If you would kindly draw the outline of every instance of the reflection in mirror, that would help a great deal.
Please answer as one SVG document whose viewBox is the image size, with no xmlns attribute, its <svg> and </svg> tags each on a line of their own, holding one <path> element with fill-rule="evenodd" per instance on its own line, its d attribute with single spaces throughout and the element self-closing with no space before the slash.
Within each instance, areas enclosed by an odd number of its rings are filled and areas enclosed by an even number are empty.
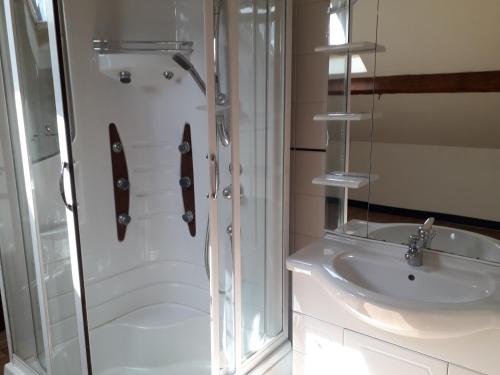
<svg viewBox="0 0 500 375">
<path fill-rule="evenodd" d="M 23 98 L 26 111 L 25 117 L 30 145 L 30 156 L 33 163 L 44 160 L 58 153 L 58 147 L 55 102 L 53 88 L 48 33 L 44 0 L 26 0 L 14 2 L 15 13 L 19 15 L 15 21 L 16 35 L 19 48 L 19 71 L 22 78 L 21 83 L 24 94 Z"/>
<path fill-rule="evenodd" d="M 443 0 L 439 2 L 403 0 L 399 1 L 379 0 L 378 42 L 386 47 L 386 52 L 376 54 L 376 81 L 352 74 L 352 102 L 362 105 L 374 101 L 374 111 L 383 116 L 374 120 L 373 134 L 352 125 L 350 161 L 351 169 L 364 170 L 370 163 L 371 173 L 380 176 L 378 180 L 361 189 L 349 191 L 349 224 L 345 227 L 350 233 L 390 242 L 406 244 L 409 236 L 429 217 L 434 217 L 436 235 L 430 244 L 430 248 L 478 259 L 500 262 L 500 82 L 500 50 L 494 46 L 500 45 L 498 22 L 500 15 L 500 2 L 493 0 L 482 1 L 480 8 L 474 2 Z M 368 219 L 364 218 L 369 207 Z"/>
<path fill-rule="evenodd" d="M 354 135 L 369 140 L 372 132 L 372 122 L 370 118 L 373 108 L 373 101 L 370 95 L 359 97 L 345 95 L 350 91 L 352 82 L 357 79 L 373 80 L 375 65 L 374 50 L 367 50 L 344 54 L 332 54 L 329 58 L 329 79 L 327 109 L 328 113 L 348 113 L 352 114 L 350 121 L 325 121 L 328 139 L 326 173 L 330 175 L 336 175 L 340 178 L 348 179 L 352 178 L 353 183 L 349 189 L 343 186 L 329 186 L 325 187 L 326 199 L 326 229 L 333 229 L 342 230 L 346 220 L 359 219 L 367 222 L 367 209 L 350 206 L 345 210 L 346 202 L 352 203 L 348 197 L 351 191 L 368 182 L 370 167 L 369 149 L 351 141 Z M 378 0 L 351 1 L 350 6 L 346 6 L 350 1 L 333 1 L 330 10 L 329 37 L 330 44 L 359 43 L 377 43 L 376 36 L 377 14 Z M 368 202 L 368 190 L 364 189 L 362 193 L 358 195 L 358 200 Z M 350 161 L 353 157 L 356 160 L 364 159 L 364 163 L 351 165 Z M 355 181 L 361 181 L 360 185 Z"/>
<path fill-rule="evenodd" d="M 47 15 L 45 5 L 45 0 L 28 0 L 27 2 L 27 6 L 33 19 L 36 25 L 37 24 L 42 24 L 47 22 Z"/>
</svg>

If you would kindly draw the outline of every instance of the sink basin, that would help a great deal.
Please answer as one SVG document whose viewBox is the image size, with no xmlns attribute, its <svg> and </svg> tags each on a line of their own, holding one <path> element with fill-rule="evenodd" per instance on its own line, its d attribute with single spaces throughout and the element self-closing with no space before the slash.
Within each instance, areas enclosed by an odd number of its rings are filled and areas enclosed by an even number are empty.
<svg viewBox="0 0 500 375">
<path fill-rule="evenodd" d="M 294 284 L 294 291 L 300 298 L 294 298 L 294 311 L 300 311 L 307 315 L 309 311 L 323 310 L 325 320 L 334 310 L 336 318 L 342 317 L 356 327 L 356 320 L 390 333 L 414 338 L 441 339 L 465 336 L 500 328 L 500 293 L 498 287 L 500 280 L 500 267 L 491 264 L 431 251 L 424 251 L 424 265 L 420 267 L 410 267 L 404 258 L 405 246 L 333 235 L 328 235 L 322 240 L 307 247 L 288 258 L 287 267 L 303 280 L 311 280 L 309 286 L 301 292 L 299 284 Z"/>
<path fill-rule="evenodd" d="M 361 256 L 357 254 L 347 253 L 334 258 L 333 269 L 343 278 L 350 283 L 368 291 L 399 300 L 407 300 L 438 303 L 459 303 L 475 301 L 486 298 L 492 294 L 494 286 L 490 279 L 486 276 L 465 271 L 458 272 L 444 267 L 438 270 L 411 268 L 401 262 L 392 262 L 381 256 L 373 256 L 369 255 Z"/>
</svg>

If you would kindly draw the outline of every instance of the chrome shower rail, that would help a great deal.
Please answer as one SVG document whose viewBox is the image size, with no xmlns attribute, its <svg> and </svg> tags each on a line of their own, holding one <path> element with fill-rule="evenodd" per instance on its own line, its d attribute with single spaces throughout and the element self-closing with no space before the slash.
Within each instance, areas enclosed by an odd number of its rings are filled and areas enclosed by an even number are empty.
<svg viewBox="0 0 500 375">
<path fill-rule="evenodd" d="M 92 42 L 93 49 L 100 54 L 140 53 L 172 53 L 191 54 L 193 51 L 193 41 L 114 41 L 95 39 Z"/>
</svg>

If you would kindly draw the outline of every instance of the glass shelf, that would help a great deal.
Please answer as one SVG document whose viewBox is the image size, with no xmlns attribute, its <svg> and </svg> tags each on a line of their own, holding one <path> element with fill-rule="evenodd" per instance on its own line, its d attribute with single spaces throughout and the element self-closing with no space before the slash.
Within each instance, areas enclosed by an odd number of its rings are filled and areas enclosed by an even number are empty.
<svg viewBox="0 0 500 375">
<path fill-rule="evenodd" d="M 365 186 L 371 182 L 373 182 L 379 179 L 379 175 L 373 175 L 369 176 L 368 174 L 360 173 L 333 172 L 332 172 L 331 172 L 313 179 L 312 183 L 318 185 L 338 187 L 344 187 L 349 188 L 358 189 Z"/>
<path fill-rule="evenodd" d="M 108 54 L 135 53 L 139 54 L 150 53 L 162 54 L 167 53 L 171 54 L 175 53 L 190 54 L 193 52 L 193 42 L 189 41 L 112 41 L 95 39 L 92 42 L 93 49 L 100 54 Z"/>
<path fill-rule="evenodd" d="M 315 48 L 315 52 L 333 54 L 343 54 L 355 52 L 358 53 L 362 53 L 385 52 L 385 47 L 372 42 L 356 42 L 354 43 L 349 43 L 345 44 L 333 45 L 320 46 Z"/>
<path fill-rule="evenodd" d="M 314 115 L 313 120 L 316 121 L 359 121 L 368 120 L 379 117 L 370 112 L 349 113 L 337 112 L 332 112 L 334 113 L 318 114 Z"/>
</svg>

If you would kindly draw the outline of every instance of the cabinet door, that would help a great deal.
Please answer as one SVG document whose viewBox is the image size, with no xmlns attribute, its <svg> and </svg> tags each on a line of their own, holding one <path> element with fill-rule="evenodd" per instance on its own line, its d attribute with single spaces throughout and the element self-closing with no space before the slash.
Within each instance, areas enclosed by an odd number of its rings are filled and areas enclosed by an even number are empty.
<svg viewBox="0 0 500 375">
<path fill-rule="evenodd" d="M 477 372 L 461 367 L 451 364 L 450 364 L 449 368 L 448 375 L 484 375 L 484 374 Z"/>
<path fill-rule="evenodd" d="M 408 375 L 447 375 L 447 363 L 425 355 L 409 350 L 369 337 L 346 330 L 345 329 L 344 343 L 349 361 L 352 364 L 349 369 L 348 375 L 397 375 L 401 374 Z"/>
<path fill-rule="evenodd" d="M 334 357 L 343 355 L 343 328 L 319 320 L 299 313 L 293 312 L 293 350 L 304 354 L 315 355 L 321 355 L 330 360 Z"/>
</svg>

